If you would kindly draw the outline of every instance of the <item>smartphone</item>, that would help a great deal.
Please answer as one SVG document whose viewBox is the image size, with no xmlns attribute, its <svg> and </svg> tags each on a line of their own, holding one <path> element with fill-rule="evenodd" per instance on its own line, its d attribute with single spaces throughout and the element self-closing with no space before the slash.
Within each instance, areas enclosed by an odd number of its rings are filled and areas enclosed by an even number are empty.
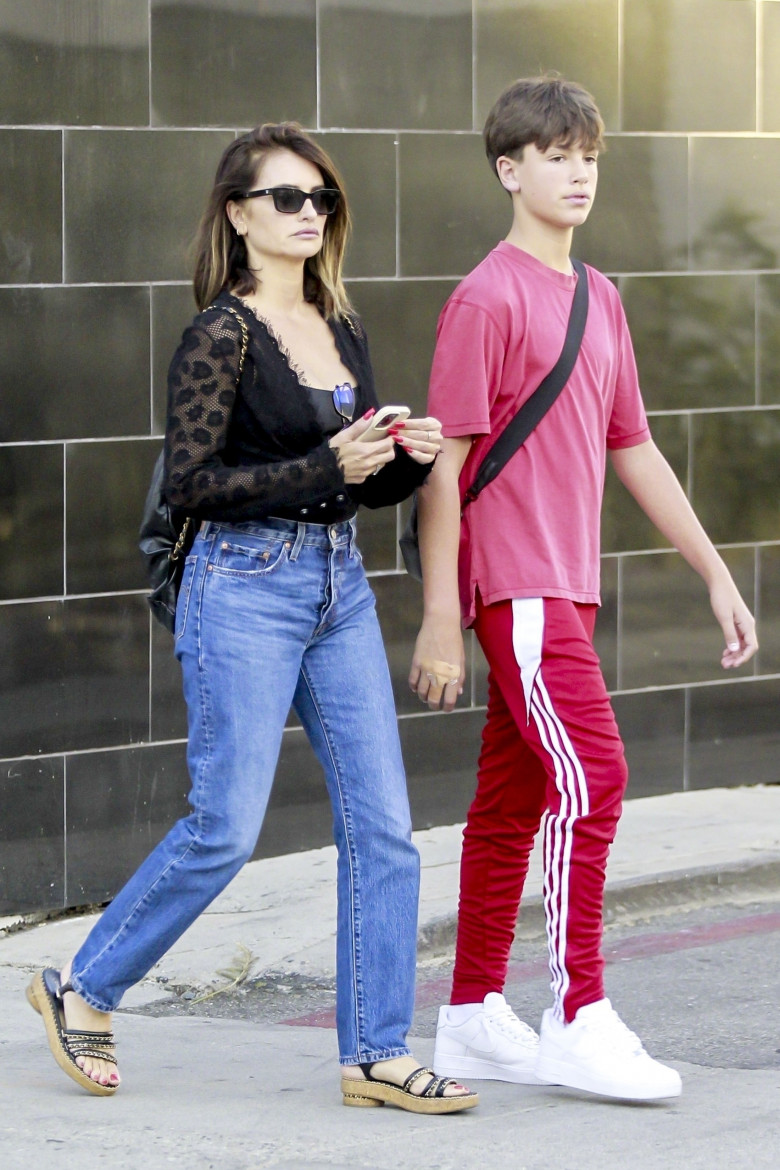
<svg viewBox="0 0 780 1170">
<path fill-rule="evenodd" d="M 403 421 L 409 417 L 410 411 L 409 407 L 398 405 L 387 405 L 379 408 L 371 420 L 369 427 L 362 434 L 359 441 L 370 441 L 380 439 L 385 437 L 389 428 L 396 423 Z"/>
</svg>

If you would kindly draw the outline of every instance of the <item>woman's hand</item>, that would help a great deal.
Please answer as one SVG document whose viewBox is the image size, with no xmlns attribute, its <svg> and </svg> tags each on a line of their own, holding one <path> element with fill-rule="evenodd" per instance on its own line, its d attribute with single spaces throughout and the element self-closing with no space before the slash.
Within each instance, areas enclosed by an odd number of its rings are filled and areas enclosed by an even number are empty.
<svg viewBox="0 0 780 1170">
<path fill-rule="evenodd" d="M 329 440 L 329 445 L 335 453 L 346 483 L 361 484 L 371 475 L 375 474 L 395 458 L 395 449 L 393 439 L 389 437 L 361 442 L 360 437 L 367 429 L 376 410 L 371 409 L 367 414 L 339 432 Z"/>
<path fill-rule="evenodd" d="M 388 432 L 397 443 L 402 446 L 415 461 L 421 464 L 427 464 L 432 462 L 441 449 L 443 440 L 440 420 L 432 417 L 419 419 L 409 418 L 392 426 Z"/>
</svg>

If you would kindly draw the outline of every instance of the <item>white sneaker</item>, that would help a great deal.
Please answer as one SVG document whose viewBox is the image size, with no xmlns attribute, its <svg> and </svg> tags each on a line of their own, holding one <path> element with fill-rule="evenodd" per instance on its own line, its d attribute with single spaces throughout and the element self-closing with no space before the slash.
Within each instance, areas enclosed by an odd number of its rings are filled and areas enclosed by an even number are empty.
<svg viewBox="0 0 780 1170">
<path fill-rule="evenodd" d="M 573 1021 L 566 1025 L 553 1017 L 552 1009 L 543 1013 L 538 1057 L 535 1069 L 538 1079 L 545 1083 L 561 1085 L 605 1096 L 631 1100 L 653 1100 L 680 1096 L 682 1087 L 681 1078 L 677 1072 L 650 1057 L 635 1034 L 629 1030 L 606 998 L 580 1008 Z"/>
<path fill-rule="evenodd" d="M 452 1023 L 449 1017 L 450 1008 L 444 1005 L 439 1011 L 433 1066 L 437 1074 L 467 1080 L 492 1079 L 521 1084 L 538 1084 L 534 1071 L 540 1037 L 531 1028 L 517 1018 L 501 993 L 487 993 L 483 1003 L 468 1019 L 458 1024 Z"/>
</svg>

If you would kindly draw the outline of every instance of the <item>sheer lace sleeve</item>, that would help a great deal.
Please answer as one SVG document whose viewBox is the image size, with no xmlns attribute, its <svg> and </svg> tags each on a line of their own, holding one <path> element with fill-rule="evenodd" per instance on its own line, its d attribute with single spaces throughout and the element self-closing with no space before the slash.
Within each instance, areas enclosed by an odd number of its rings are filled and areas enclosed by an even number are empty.
<svg viewBox="0 0 780 1170">
<path fill-rule="evenodd" d="M 307 453 L 287 458 L 282 448 L 278 459 L 250 461 L 246 456 L 232 461 L 227 453 L 230 447 L 230 425 L 236 403 L 241 347 L 240 325 L 230 313 L 216 309 L 201 315 L 186 332 L 169 368 L 168 419 L 166 429 L 166 496 L 169 504 L 208 519 L 212 512 L 225 519 L 238 519 L 269 514 L 274 508 L 315 502 L 345 486 L 335 455 L 325 440 Z M 251 362 L 243 375 L 252 376 Z"/>
</svg>

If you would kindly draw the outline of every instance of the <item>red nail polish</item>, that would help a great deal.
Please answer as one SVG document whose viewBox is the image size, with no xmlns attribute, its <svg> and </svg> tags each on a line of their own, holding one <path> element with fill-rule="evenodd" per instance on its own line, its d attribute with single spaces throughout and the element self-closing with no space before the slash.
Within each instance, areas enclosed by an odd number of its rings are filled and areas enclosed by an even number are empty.
<svg viewBox="0 0 780 1170">
<path fill-rule="evenodd" d="M 404 450 L 410 453 L 412 452 L 412 448 L 409 447 L 404 444 L 400 444 L 402 445 Z"/>
<path fill-rule="evenodd" d="M 372 417 L 376 413 L 375 408 L 372 408 L 363 415 L 363 419 L 368 419 Z"/>
</svg>

